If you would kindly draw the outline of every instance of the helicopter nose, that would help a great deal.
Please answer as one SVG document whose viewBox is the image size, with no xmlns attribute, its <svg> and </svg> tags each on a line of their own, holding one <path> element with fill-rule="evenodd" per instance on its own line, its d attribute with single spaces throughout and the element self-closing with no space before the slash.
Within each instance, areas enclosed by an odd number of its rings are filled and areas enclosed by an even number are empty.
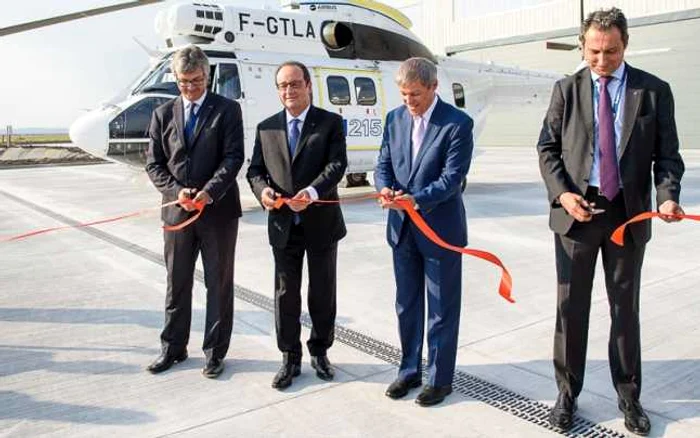
<svg viewBox="0 0 700 438">
<path fill-rule="evenodd" d="M 112 116 L 111 111 L 103 109 L 99 109 L 88 112 L 77 119 L 71 126 L 69 132 L 70 139 L 74 145 L 87 152 L 95 156 L 102 158 L 106 158 L 108 147 L 108 138 L 109 122 Z"/>
</svg>

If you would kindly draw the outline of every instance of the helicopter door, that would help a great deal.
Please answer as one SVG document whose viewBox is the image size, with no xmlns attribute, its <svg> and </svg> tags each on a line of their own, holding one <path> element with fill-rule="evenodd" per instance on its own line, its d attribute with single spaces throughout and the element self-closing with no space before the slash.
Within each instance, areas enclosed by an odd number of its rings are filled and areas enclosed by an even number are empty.
<svg viewBox="0 0 700 438">
<path fill-rule="evenodd" d="M 386 113 L 381 77 L 378 72 L 369 70 L 330 69 L 320 68 L 315 71 L 317 79 L 318 95 L 318 106 L 340 114 L 343 118 L 347 144 L 348 156 L 348 173 L 363 173 L 373 168 L 382 139 L 384 118 Z"/>
</svg>

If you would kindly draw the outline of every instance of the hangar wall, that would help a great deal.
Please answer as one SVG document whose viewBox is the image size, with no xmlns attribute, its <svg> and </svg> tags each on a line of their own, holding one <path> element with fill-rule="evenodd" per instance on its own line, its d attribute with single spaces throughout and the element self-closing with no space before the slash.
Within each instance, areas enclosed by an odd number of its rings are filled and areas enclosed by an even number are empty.
<svg viewBox="0 0 700 438">
<path fill-rule="evenodd" d="M 553 71 L 565 74 L 572 72 L 581 61 L 580 50 L 563 51 L 546 49 L 546 41 L 576 44 L 580 13 L 580 1 L 560 0 L 518 11 L 454 21 L 450 15 L 450 25 L 443 21 L 442 27 L 436 21 L 426 17 L 421 22 L 421 29 L 416 29 L 436 53 L 445 53 L 446 49 L 455 52 L 452 56 L 480 62 L 491 62 L 529 69 Z M 700 67 L 700 48 L 695 42 L 700 32 L 700 0 L 670 0 L 650 1 L 644 0 L 584 1 L 584 12 L 614 5 L 621 8 L 628 18 L 630 25 L 630 40 L 625 59 L 632 65 L 656 75 L 670 83 L 676 102 L 676 119 L 682 148 L 700 148 L 700 86 L 696 78 Z M 491 111 L 478 144 L 482 146 L 535 146 L 545 111 L 538 109 L 514 117 L 512 112 L 505 110 Z M 448 14 L 443 11 L 437 18 L 438 11 L 451 8 L 456 0 L 425 0 L 422 7 L 425 13 L 430 9 L 437 20 L 444 20 Z M 428 30 L 428 26 L 436 26 L 434 30 Z M 441 2 L 443 7 L 433 7 Z"/>
</svg>

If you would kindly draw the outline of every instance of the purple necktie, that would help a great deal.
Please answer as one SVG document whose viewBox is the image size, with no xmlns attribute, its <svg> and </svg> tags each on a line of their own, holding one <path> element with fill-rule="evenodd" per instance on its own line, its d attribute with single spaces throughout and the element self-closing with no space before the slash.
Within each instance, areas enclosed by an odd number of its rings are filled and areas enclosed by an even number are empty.
<svg viewBox="0 0 700 438">
<path fill-rule="evenodd" d="M 598 105 L 598 135 L 600 167 L 600 191 L 603 196 L 612 201 L 619 192 L 619 175 L 615 139 L 614 120 L 610 97 L 607 86 L 612 77 L 599 77 L 600 89 Z"/>
</svg>

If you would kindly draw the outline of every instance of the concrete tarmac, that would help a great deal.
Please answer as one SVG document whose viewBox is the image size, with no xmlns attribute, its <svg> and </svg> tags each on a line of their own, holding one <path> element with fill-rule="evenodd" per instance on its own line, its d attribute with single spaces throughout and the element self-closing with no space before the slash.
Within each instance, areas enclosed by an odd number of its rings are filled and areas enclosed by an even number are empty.
<svg viewBox="0 0 700 438">
<path fill-rule="evenodd" d="M 200 265 L 195 284 L 190 359 L 157 376 L 143 370 L 158 355 L 165 289 L 165 270 L 162 263 L 162 234 L 158 212 L 101 226 L 60 231 L 0 245 L 0 436 L 63 436 L 400 437 L 542 437 L 559 435 L 546 423 L 546 415 L 557 394 L 551 361 L 556 297 L 553 237 L 547 226 L 547 203 L 534 148 L 487 148 L 474 160 L 464 201 L 468 211 L 470 247 L 491 251 L 502 259 L 513 275 L 515 305 L 497 296 L 499 272 L 493 265 L 468 257 L 464 258 L 462 314 L 454 393 L 438 407 L 423 408 L 413 403 L 417 390 L 401 401 L 388 400 L 383 391 L 396 375 L 399 345 L 394 304 L 395 291 L 390 250 L 385 241 L 386 214 L 372 201 L 354 201 L 343 206 L 349 234 L 339 245 L 338 311 L 336 341 L 328 356 L 338 369 L 333 383 L 317 379 L 305 355 L 300 377 L 285 392 L 270 388 L 270 383 L 281 362 L 274 335 L 272 256 L 267 240 L 266 219 L 243 180 L 239 180 L 245 211 L 240 223 L 235 266 L 236 289 L 234 334 L 223 375 L 215 381 L 201 377 L 205 294 Z M 679 224 L 654 223 L 654 238 L 647 247 L 641 297 L 643 377 L 642 403 L 652 419 L 652 437 L 700 437 L 699 262 L 694 243 L 700 241 L 700 226 L 687 220 Z M 161 199 L 143 172 L 116 164 L 0 169 L 0 237 L 43 228 L 85 222 L 157 206 Z M 594 287 L 585 385 L 571 436 L 627 437 L 607 364 L 608 308 L 600 265 Z M 683 151 L 687 169 L 683 182 L 682 202 L 688 213 L 700 213 L 700 151 Z M 365 189 L 343 189 L 348 198 L 369 192 Z M 302 333 L 302 342 L 308 337 L 308 325 Z"/>
</svg>

